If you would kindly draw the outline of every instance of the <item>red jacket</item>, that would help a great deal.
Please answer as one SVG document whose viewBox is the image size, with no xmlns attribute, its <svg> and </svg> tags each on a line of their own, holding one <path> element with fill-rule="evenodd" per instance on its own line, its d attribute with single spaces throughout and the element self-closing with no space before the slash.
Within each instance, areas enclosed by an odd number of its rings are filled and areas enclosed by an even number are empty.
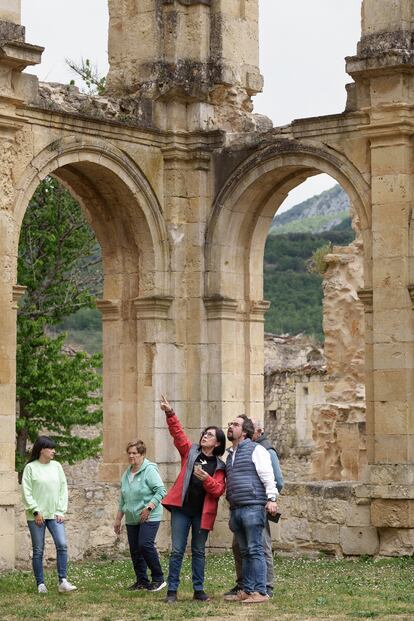
<svg viewBox="0 0 414 621">
<path fill-rule="evenodd" d="M 181 456 L 181 470 L 175 482 L 161 503 L 168 509 L 175 507 L 181 508 L 190 482 L 193 471 L 194 463 L 201 451 L 198 444 L 193 444 L 183 430 L 180 421 L 173 411 L 167 418 L 167 422 L 170 433 L 174 440 L 174 444 Z M 207 530 L 212 530 L 214 525 L 218 507 L 218 500 L 225 490 L 225 465 L 223 461 L 217 457 L 217 467 L 213 476 L 209 476 L 204 480 L 203 485 L 206 492 L 203 506 L 201 522 L 201 528 Z"/>
</svg>

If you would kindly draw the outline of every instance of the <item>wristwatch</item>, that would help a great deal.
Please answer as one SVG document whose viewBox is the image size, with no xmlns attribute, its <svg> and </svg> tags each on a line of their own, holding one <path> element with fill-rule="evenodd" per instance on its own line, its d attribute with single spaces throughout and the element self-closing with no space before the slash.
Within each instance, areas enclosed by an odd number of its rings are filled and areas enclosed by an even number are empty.
<svg viewBox="0 0 414 621">
<path fill-rule="evenodd" d="M 151 512 L 153 509 L 153 507 L 149 506 L 145 507 L 147 508 L 147 510 Z"/>
<path fill-rule="evenodd" d="M 33 511 L 33 516 L 36 517 L 39 513 L 39 511 Z"/>
<path fill-rule="evenodd" d="M 276 497 L 274 496 L 270 496 L 268 499 L 268 501 L 275 502 L 276 502 Z"/>
</svg>

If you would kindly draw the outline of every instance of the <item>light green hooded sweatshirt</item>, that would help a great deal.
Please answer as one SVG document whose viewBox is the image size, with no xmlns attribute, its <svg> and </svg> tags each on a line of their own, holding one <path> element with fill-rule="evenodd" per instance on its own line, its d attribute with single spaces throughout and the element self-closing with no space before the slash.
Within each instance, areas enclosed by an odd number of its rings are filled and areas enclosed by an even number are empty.
<svg viewBox="0 0 414 621">
<path fill-rule="evenodd" d="M 131 471 L 131 466 L 122 474 L 119 504 L 119 510 L 125 514 L 125 523 L 131 525 L 135 525 L 139 523 L 142 510 L 152 503 L 155 507 L 151 512 L 148 521 L 159 521 L 162 519 L 163 509 L 160 502 L 166 494 L 166 490 L 158 470 L 158 466 L 145 458 L 143 463 L 138 471 L 130 483 L 129 478 Z"/>
</svg>

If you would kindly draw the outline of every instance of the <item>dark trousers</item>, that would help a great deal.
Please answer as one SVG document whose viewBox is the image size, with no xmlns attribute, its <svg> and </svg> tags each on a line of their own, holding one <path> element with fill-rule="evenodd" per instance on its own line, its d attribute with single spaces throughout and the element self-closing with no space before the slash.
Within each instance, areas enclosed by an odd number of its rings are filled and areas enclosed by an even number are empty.
<svg viewBox="0 0 414 621">
<path fill-rule="evenodd" d="M 153 582 L 163 582 L 164 578 L 157 550 L 155 546 L 155 539 L 160 523 L 159 521 L 148 521 L 135 525 L 126 525 L 130 553 L 137 581 L 145 585 L 149 583 L 147 572 L 147 568 L 149 568 Z"/>
</svg>

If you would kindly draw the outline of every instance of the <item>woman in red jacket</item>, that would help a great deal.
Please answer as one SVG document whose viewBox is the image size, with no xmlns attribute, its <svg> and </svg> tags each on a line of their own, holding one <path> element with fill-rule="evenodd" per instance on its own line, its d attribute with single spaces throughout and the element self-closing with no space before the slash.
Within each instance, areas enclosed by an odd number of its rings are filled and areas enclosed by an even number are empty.
<svg viewBox="0 0 414 621">
<path fill-rule="evenodd" d="M 223 430 L 215 426 L 208 426 L 201 434 L 199 443 L 193 444 L 183 430 L 180 422 L 167 400 L 162 396 L 160 403 L 161 409 L 166 413 L 168 428 L 181 457 L 181 470 L 175 482 L 161 503 L 171 512 L 171 525 L 172 547 L 169 566 L 168 591 L 165 600 L 168 604 L 176 602 L 180 573 L 190 528 L 192 532 L 191 546 L 192 554 L 192 578 L 195 600 L 208 601 L 208 596 L 204 591 L 205 545 L 209 531 L 213 529 L 218 507 L 218 500 L 225 490 L 225 464 L 219 457 L 225 452 L 225 436 Z"/>
</svg>

